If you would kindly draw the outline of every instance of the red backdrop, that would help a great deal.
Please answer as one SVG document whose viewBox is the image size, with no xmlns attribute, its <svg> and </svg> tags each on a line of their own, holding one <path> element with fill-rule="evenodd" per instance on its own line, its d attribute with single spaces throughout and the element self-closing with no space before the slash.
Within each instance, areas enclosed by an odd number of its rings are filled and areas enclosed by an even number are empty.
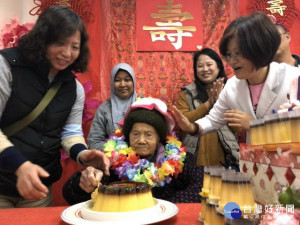
<svg viewBox="0 0 300 225">
<path fill-rule="evenodd" d="M 183 85 L 189 83 L 193 80 L 192 57 L 193 52 L 138 52 L 136 49 L 136 0 L 112 0 L 108 1 L 80 0 L 61 1 L 51 0 L 43 0 L 39 6 L 41 11 L 46 7 L 52 4 L 63 4 L 61 2 L 72 8 L 80 14 L 86 23 L 87 29 L 90 36 L 90 42 L 92 58 L 89 68 L 89 72 L 78 75 L 80 81 L 85 84 L 87 96 L 87 101 L 85 113 L 87 116 L 84 123 L 84 129 L 87 134 L 89 128 L 92 116 L 99 103 L 105 101 L 110 95 L 110 72 L 112 67 L 119 62 L 125 62 L 131 65 L 134 69 L 136 74 L 137 88 L 138 95 L 149 96 L 160 98 L 168 104 L 172 104 L 176 101 L 178 92 Z M 203 29 L 198 31 L 203 38 L 203 46 L 212 48 L 218 52 L 218 44 L 221 36 L 228 23 L 239 16 L 248 14 L 255 10 L 266 10 L 266 7 L 271 5 L 265 5 L 266 0 L 202 0 L 202 23 Z M 299 13 L 300 5 L 300 1 L 292 0 L 284 0 L 281 5 L 285 5 L 289 8 L 283 11 L 286 23 L 292 36 L 291 49 L 293 53 L 300 54 L 300 32 L 298 28 L 300 24 Z M 232 73 L 231 68 L 225 64 L 227 75 L 231 77 Z M 273 13 L 277 18 L 279 14 Z M 173 4 L 177 3 L 175 0 Z"/>
<path fill-rule="evenodd" d="M 300 45 L 299 47 L 300 39 L 300 32 L 299 28 L 300 24 L 300 0 L 282 0 L 282 3 L 278 3 L 277 8 L 275 3 L 280 1 L 270 0 L 271 1 L 262 0 L 239 0 L 239 7 L 238 9 L 240 16 L 246 15 L 256 10 L 264 11 L 267 14 L 271 14 L 276 17 L 278 21 L 286 26 L 292 38 L 290 45 L 291 51 L 294 54 L 300 55 Z M 287 6 L 283 13 L 282 17 L 276 10 L 276 9 L 280 10 L 280 6 Z M 269 10 L 265 9 L 269 7 Z M 273 8 L 273 13 L 271 12 Z"/>
<path fill-rule="evenodd" d="M 137 91 L 140 95 L 156 97 L 164 100 L 167 104 L 171 104 L 175 103 L 178 93 L 183 85 L 189 83 L 193 80 L 193 73 L 192 62 L 193 52 L 136 52 L 136 4 L 135 0 L 72 0 L 69 1 L 45 0 L 38 1 L 34 0 L 40 4 L 33 10 L 38 13 L 50 5 L 57 4 L 63 4 L 74 9 L 85 21 L 90 38 L 90 42 L 92 59 L 87 73 L 83 74 L 78 74 L 79 79 L 84 85 L 86 92 L 85 118 L 83 126 L 86 135 L 88 132 L 92 117 L 98 105 L 110 96 L 110 72 L 112 67 L 119 62 L 125 62 L 131 65 L 135 71 L 137 84 Z M 239 16 L 246 15 L 264 5 L 256 3 L 267 2 L 267 0 L 202 0 L 202 21 L 203 30 L 200 31 L 203 38 L 203 46 L 212 48 L 218 52 L 218 44 L 225 28 L 231 21 Z M 289 30 L 292 36 L 291 49 L 293 53 L 300 54 L 300 32 L 299 27 L 300 23 L 298 9 L 300 9 L 300 1 L 296 0 L 283 0 L 283 2 L 293 9 L 290 15 L 293 19 L 287 21 L 289 26 Z M 66 204 L 61 195 L 61 187 L 74 171 L 80 168 L 77 164 L 69 159 L 63 162 L 64 171 L 63 176 L 59 181 L 54 184 L 54 205 L 62 205 Z M 226 72 L 228 76 L 232 76 L 232 71 L 227 64 L 225 64 Z"/>
</svg>

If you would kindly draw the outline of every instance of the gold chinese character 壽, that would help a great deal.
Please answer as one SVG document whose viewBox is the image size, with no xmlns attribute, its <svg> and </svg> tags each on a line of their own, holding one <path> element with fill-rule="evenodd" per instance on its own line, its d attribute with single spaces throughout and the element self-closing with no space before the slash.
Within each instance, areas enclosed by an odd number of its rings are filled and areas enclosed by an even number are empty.
<svg viewBox="0 0 300 225">
<path fill-rule="evenodd" d="M 191 37 L 193 36 L 191 32 L 196 32 L 196 26 L 183 26 L 182 21 L 189 20 L 194 18 L 191 13 L 187 12 L 182 12 L 180 8 L 182 8 L 182 4 L 173 5 L 173 0 L 166 0 L 167 4 L 168 5 L 164 6 L 159 5 L 155 7 L 158 8 L 158 13 L 151 13 L 151 18 L 160 19 L 161 22 L 154 23 L 158 26 L 143 26 L 143 30 L 149 30 L 150 32 L 152 42 L 159 41 L 165 41 L 167 37 L 176 50 L 180 49 L 182 46 L 182 37 Z M 177 31 L 172 33 L 167 31 Z"/>
<path fill-rule="evenodd" d="M 59 1 L 55 2 L 57 5 L 65 7 L 71 7 L 71 3 L 70 5 L 69 0 L 57 0 Z"/>
<path fill-rule="evenodd" d="M 282 1 L 284 0 L 274 0 L 266 2 L 272 6 L 265 9 L 269 10 L 272 14 L 273 14 L 277 13 L 281 15 L 282 17 L 283 15 L 283 11 L 288 7 L 284 5 L 279 5 L 284 2 Z"/>
</svg>

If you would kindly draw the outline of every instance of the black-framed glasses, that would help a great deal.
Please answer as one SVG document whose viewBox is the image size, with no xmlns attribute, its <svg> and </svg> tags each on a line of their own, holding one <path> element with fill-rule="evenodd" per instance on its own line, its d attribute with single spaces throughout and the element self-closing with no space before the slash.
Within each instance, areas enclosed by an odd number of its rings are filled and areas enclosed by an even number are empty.
<svg viewBox="0 0 300 225">
<path fill-rule="evenodd" d="M 228 62 L 232 59 L 236 61 L 239 61 L 240 57 L 240 55 L 226 55 L 222 57 L 225 62 Z"/>
</svg>

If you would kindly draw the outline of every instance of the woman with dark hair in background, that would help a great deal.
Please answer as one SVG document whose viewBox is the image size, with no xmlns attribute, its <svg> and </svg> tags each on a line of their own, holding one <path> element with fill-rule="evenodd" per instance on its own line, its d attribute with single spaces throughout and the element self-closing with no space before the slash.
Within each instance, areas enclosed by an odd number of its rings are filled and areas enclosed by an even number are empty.
<svg viewBox="0 0 300 225">
<path fill-rule="evenodd" d="M 60 149 L 63 148 L 71 158 L 85 165 L 89 165 L 102 169 L 108 174 L 109 161 L 102 152 L 94 150 L 88 152 L 81 127 L 82 115 L 84 104 L 84 91 L 82 86 L 76 79 L 73 72 L 83 72 L 87 70 L 89 58 L 88 37 L 83 23 L 78 15 L 66 7 L 52 6 L 47 9 L 41 14 L 32 30 L 21 38 L 17 47 L 0 50 L 0 161 L 0 208 L 27 207 L 37 207 L 50 206 L 52 199 L 52 184 L 60 178 L 62 171 L 60 160 Z M 45 104 L 45 98 L 52 91 L 54 96 L 49 103 Z M 41 104 L 47 105 L 43 110 L 37 110 Z M 35 119 L 28 119 L 29 115 Z M 38 116 L 32 116 L 33 112 Z M 20 122 L 25 125 L 21 126 Z"/>
<path fill-rule="evenodd" d="M 183 86 L 182 90 L 179 95 L 176 106 L 188 119 L 192 123 L 208 114 L 215 103 L 227 79 L 225 72 L 223 63 L 219 55 L 213 50 L 209 48 L 205 48 L 200 51 L 196 52 L 193 59 L 194 77 L 194 81 L 188 85 Z M 201 137 L 197 137 L 186 134 L 185 141 L 188 150 L 196 155 L 197 161 L 197 166 L 219 166 L 225 164 L 224 150 L 228 151 L 226 155 L 226 161 L 228 165 L 238 164 L 238 144 L 234 135 L 228 127 L 224 126 L 220 131 L 207 134 Z M 235 157 L 230 153 L 234 150 Z"/>
</svg>

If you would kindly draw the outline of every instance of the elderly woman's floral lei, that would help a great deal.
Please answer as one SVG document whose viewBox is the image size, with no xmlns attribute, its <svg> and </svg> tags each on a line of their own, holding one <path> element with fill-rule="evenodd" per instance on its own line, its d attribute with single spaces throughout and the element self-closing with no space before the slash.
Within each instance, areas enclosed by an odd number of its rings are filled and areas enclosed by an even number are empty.
<svg viewBox="0 0 300 225">
<path fill-rule="evenodd" d="M 115 133 L 108 140 L 104 146 L 104 151 L 106 155 L 110 160 L 112 167 L 111 169 L 115 171 L 118 176 L 123 179 L 128 179 L 132 181 L 149 183 L 152 186 L 163 186 L 167 183 L 171 182 L 173 176 L 177 179 L 178 174 L 182 172 L 186 155 L 186 148 L 182 144 L 176 137 L 174 134 L 167 137 L 167 143 L 165 147 L 165 156 L 161 159 L 159 163 L 150 162 L 145 159 L 141 159 L 133 149 L 124 141 L 125 137 L 123 135 L 121 130 L 117 129 Z"/>
</svg>

